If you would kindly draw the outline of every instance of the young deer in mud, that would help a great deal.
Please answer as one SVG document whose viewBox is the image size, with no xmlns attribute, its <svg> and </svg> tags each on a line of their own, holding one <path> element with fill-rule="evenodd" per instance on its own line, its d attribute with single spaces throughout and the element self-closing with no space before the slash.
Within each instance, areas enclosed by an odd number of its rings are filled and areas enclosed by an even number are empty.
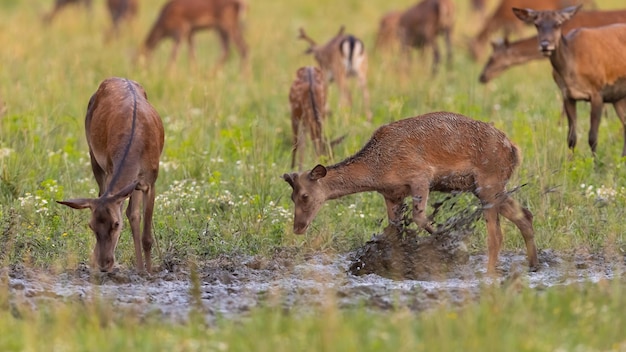
<svg viewBox="0 0 626 352">
<path fill-rule="evenodd" d="M 293 189 L 291 197 L 295 204 L 294 227 L 295 234 L 304 234 L 325 201 L 360 192 L 375 191 L 384 196 L 390 224 L 399 223 L 398 211 L 406 197 L 411 196 L 413 201 L 413 221 L 421 228 L 432 233 L 433 229 L 426 214 L 429 191 L 451 192 L 455 191 L 472 192 L 482 201 L 484 217 L 487 223 L 488 271 L 494 273 L 503 239 L 499 221 L 499 214 L 512 221 L 520 230 L 525 241 L 530 268 L 537 269 L 538 263 L 531 212 L 508 195 L 505 187 L 521 158 L 518 149 L 504 134 L 490 124 L 474 120 L 459 114 L 444 112 L 437 112 L 402 120 L 382 126 L 373 135 L 367 144 L 356 154 L 332 166 L 317 165 L 312 170 L 299 173 L 284 174 L 283 178 Z"/>
<path fill-rule="evenodd" d="M 511 67 L 523 64 L 532 60 L 542 59 L 546 57 L 537 49 L 537 36 L 510 42 L 505 38 L 502 42 L 492 43 L 493 51 L 481 73 L 479 80 L 482 83 L 486 83 Z M 571 30 L 582 27 L 597 27 L 619 23 L 626 23 L 626 10 L 613 10 L 611 11 L 582 11 L 568 21 L 564 23 L 561 28 L 563 34 L 568 34 Z"/>
<path fill-rule="evenodd" d="M 170 64 L 175 63 L 181 40 L 188 40 L 189 60 L 195 63 L 195 50 L 193 40 L 193 36 L 197 31 L 214 28 L 218 32 L 222 48 L 222 54 L 218 62 L 218 67 L 222 66 L 228 59 L 230 52 L 230 41 L 234 42 L 240 54 L 242 65 L 247 61 L 247 53 L 248 49 L 243 37 L 243 30 L 241 20 L 246 8 L 245 0 L 171 0 L 162 7 L 160 14 L 148 35 L 144 43 L 142 54 L 148 56 L 162 39 L 170 37 L 174 42 L 170 58 Z"/>
<path fill-rule="evenodd" d="M 595 8 L 593 0 L 501 0 L 497 7 L 484 23 L 481 29 L 474 39 L 470 42 L 470 54 L 474 60 L 480 59 L 484 47 L 489 40 L 492 34 L 503 29 L 505 39 L 514 33 L 518 33 L 522 30 L 522 26 L 511 11 L 513 7 L 531 8 L 541 10 L 554 10 L 571 5 L 584 4 L 586 8 Z"/>
<path fill-rule="evenodd" d="M 439 47 L 436 40 L 439 35 L 443 35 L 446 45 L 447 59 L 448 66 L 452 61 L 452 55 L 451 34 L 454 23 L 454 3 L 450 0 L 423 0 L 405 11 L 401 14 L 398 24 L 398 35 L 404 51 L 408 53 L 410 47 L 421 49 L 428 46 L 432 47 L 433 52 L 432 73 L 436 75 L 440 59 L 440 54 Z"/>
<path fill-rule="evenodd" d="M 580 100 L 589 101 L 591 105 L 590 120 L 590 128 L 588 142 L 594 157 L 596 152 L 598 131 L 604 103 L 612 103 L 622 123 L 624 131 L 624 143 L 622 156 L 626 156 L 626 65 L 624 65 L 624 53 L 626 53 L 626 24 L 617 24 L 594 28 L 580 28 L 563 36 L 562 26 L 576 14 L 581 6 L 575 6 L 556 11 L 537 11 L 529 9 L 513 9 L 516 16 L 526 23 L 534 24 L 538 32 L 537 37 L 540 51 L 549 58 L 554 72 L 553 76 L 563 95 L 563 106 L 568 119 L 568 146 L 573 151 L 576 144 L 576 123 L 577 117 L 576 102 Z"/>
<path fill-rule="evenodd" d="M 344 27 L 342 26 L 336 36 L 332 38 L 324 45 L 317 45 L 315 41 L 308 36 L 301 27 L 298 38 L 307 41 L 310 46 L 305 53 L 313 55 L 319 66 L 323 71 L 328 82 L 336 81 L 340 94 L 341 103 L 349 102 L 347 103 L 352 106 L 352 101 L 350 93 L 347 86 L 346 79 L 350 77 L 356 77 L 359 85 L 362 91 L 363 98 L 363 102 L 366 112 L 367 119 L 371 121 L 372 115 L 370 108 L 370 103 L 369 92 L 367 86 L 367 76 L 368 60 L 363 43 L 360 39 L 348 34 L 344 34 Z"/>
<path fill-rule="evenodd" d="M 295 167 L 297 150 L 300 150 L 300 156 L 298 164 L 300 169 L 302 168 L 303 158 L 303 151 L 305 143 L 305 133 L 308 131 L 314 146 L 315 151 L 318 156 L 324 154 L 326 148 L 322 128 L 325 117 L 325 108 L 326 104 L 327 88 L 323 72 L 317 67 L 308 66 L 299 68 L 296 73 L 296 78 L 290 87 L 289 100 L 291 111 L 291 120 L 294 144 L 292 154 L 292 162 L 291 167 Z"/>
<path fill-rule="evenodd" d="M 112 24 L 111 28 L 105 33 L 105 41 L 109 41 L 111 38 L 119 36 L 120 26 L 123 21 L 129 21 L 137 16 L 138 8 L 138 0 L 107 0 L 107 8 L 109 12 L 111 18 Z"/>
<path fill-rule="evenodd" d="M 80 4 L 84 5 L 87 9 L 91 9 L 92 4 L 92 0 L 55 0 L 54 6 L 52 10 L 48 13 L 43 16 L 43 21 L 47 24 L 51 23 L 54 18 L 58 13 L 60 11 L 68 5 L 73 4 Z"/>
<path fill-rule="evenodd" d="M 144 271 L 144 261 L 142 257 L 142 249 L 145 256 L 145 270 L 151 272 L 152 222 L 155 197 L 155 182 L 158 176 L 160 156 L 164 145 L 164 132 L 162 123 L 158 114 L 148 101 L 144 89 L 136 82 L 121 78 L 110 78 L 103 81 L 89 102 L 86 115 L 85 127 L 92 169 L 99 187 L 99 197 L 94 199 L 88 198 L 72 199 L 58 202 L 76 209 L 90 209 L 92 214 L 89 226 L 96 235 L 96 245 L 93 253 L 95 262 L 101 271 L 111 271 L 115 262 L 115 251 L 122 228 L 122 207 L 126 199 L 130 197 L 126 215 L 130 223 L 135 250 L 137 270 Z M 143 205 L 143 233 L 140 235 L 140 225 L 142 205 Z"/>
</svg>

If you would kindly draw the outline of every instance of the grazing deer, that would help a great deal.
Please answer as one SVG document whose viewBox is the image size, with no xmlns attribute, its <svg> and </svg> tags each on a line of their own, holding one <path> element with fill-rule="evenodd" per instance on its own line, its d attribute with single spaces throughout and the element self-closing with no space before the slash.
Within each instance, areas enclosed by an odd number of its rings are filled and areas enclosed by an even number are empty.
<svg viewBox="0 0 626 352">
<path fill-rule="evenodd" d="M 50 12 L 43 16 L 43 21 L 47 24 L 51 23 L 54 18 L 58 13 L 60 11 L 68 5 L 73 4 L 83 4 L 86 8 L 90 10 L 92 5 L 92 0 L 55 0 L 54 7 Z"/>
<path fill-rule="evenodd" d="M 454 23 L 454 3 L 450 0 L 423 0 L 402 13 L 398 23 L 398 33 L 400 41 L 406 53 L 410 47 L 421 49 L 428 46 L 432 47 L 433 53 L 432 73 L 436 75 L 440 57 L 439 47 L 436 40 L 437 36 L 443 35 L 446 44 L 448 65 L 452 63 L 452 55 L 451 34 Z"/>
<path fill-rule="evenodd" d="M 509 196 L 505 187 L 521 158 L 519 150 L 503 133 L 488 123 L 477 121 L 458 114 L 446 112 L 435 112 L 390 123 L 379 128 L 364 147 L 356 154 L 332 166 L 317 165 L 312 170 L 299 173 L 284 174 L 283 178 L 293 188 L 291 198 L 295 204 L 294 229 L 295 234 L 304 234 L 325 201 L 354 193 L 376 191 L 384 197 L 390 224 L 400 223 L 399 210 L 405 198 L 411 195 L 413 202 L 413 221 L 421 228 L 431 233 L 433 229 L 426 214 L 429 191 L 451 192 L 456 191 L 473 192 L 482 202 L 488 233 L 488 272 L 495 272 L 498 256 L 503 240 L 499 220 L 499 214 L 512 221 L 520 230 L 525 241 L 530 268 L 537 269 L 538 263 L 531 212 Z"/>
<path fill-rule="evenodd" d="M 368 61 L 364 46 L 362 41 L 352 35 L 344 34 L 345 27 L 341 26 L 339 32 L 324 45 L 317 45 L 315 41 L 306 34 L 304 30 L 300 28 L 298 38 L 306 41 L 311 46 L 304 52 L 313 55 L 319 66 L 323 71 L 328 82 L 336 81 L 340 94 L 340 101 L 352 105 L 352 99 L 345 80 L 349 77 L 356 77 L 359 85 L 362 91 L 364 105 L 368 121 L 371 121 L 372 115 L 370 108 L 370 103 L 369 92 L 367 88 L 367 75 Z"/>
<path fill-rule="evenodd" d="M 550 59 L 555 80 L 563 95 L 563 106 L 568 118 L 568 146 L 573 151 L 576 144 L 576 123 L 577 117 L 576 102 L 580 100 L 589 101 L 591 105 L 590 120 L 589 145 L 594 156 L 596 151 L 598 130 L 604 103 L 612 103 L 623 125 L 624 133 L 624 144 L 622 156 L 626 156 L 626 65 L 624 65 L 624 53 L 626 53 L 626 24 L 616 24 L 594 28 L 580 28 L 563 36 L 562 26 L 576 14 L 581 6 L 574 6 L 556 11 L 541 11 L 513 8 L 515 15 L 524 22 L 535 25 L 538 35 L 539 50 Z"/>
<path fill-rule="evenodd" d="M 137 16 L 138 8 L 138 0 L 107 0 L 107 6 L 111 19 L 112 23 L 111 27 L 105 35 L 105 41 L 109 41 L 113 37 L 119 37 L 119 28 L 122 21 L 129 21 Z"/>
<path fill-rule="evenodd" d="M 142 249 L 145 256 L 145 270 L 151 272 L 152 222 L 155 197 L 155 182 L 158 176 L 160 156 L 164 145 L 164 132 L 161 120 L 157 112 L 148 101 L 143 87 L 136 82 L 122 78 L 110 78 L 103 81 L 89 102 L 86 115 L 85 127 L 92 169 L 99 187 L 98 199 L 80 198 L 58 202 L 76 209 L 90 209 L 92 214 L 89 226 L 96 235 L 96 245 L 93 253 L 95 262 L 101 271 L 110 272 L 115 262 L 115 251 L 122 228 L 122 207 L 126 199 L 130 197 L 126 213 L 130 223 L 134 244 L 137 270 L 144 270 L 144 262 L 142 258 Z M 140 224 L 142 204 L 143 204 L 143 232 L 140 238 Z"/>
<path fill-rule="evenodd" d="M 299 167 L 301 170 L 303 159 L 303 149 L 305 143 L 304 132 L 308 130 L 316 153 L 319 156 L 325 153 L 325 143 L 322 128 L 325 117 L 325 109 L 327 92 L 327 88 L 323 72 L 317 67 L 308 66 L 299 68 L 296 73 L 296 78 L 290 87 L 289 100 L 291 111 L 291 119 L 294 144 L 292 154 L 292 161 L 291 168 L 295 166 L 297 150 L 300 150 Z"/>
<path fill-rule="evenodd" d="M 148 35 L 144 43 L 142 54 L 148 56 L 163 38 L 172 38 L 174 42 L 170 58 L 170 64 L 175 63 L 181 40 L 188 40 L 189 60 L 195 63 L 195 50 L 193 40 L 194 33 L 200 30 L 215 28 L 218 32 L 222 48 L 222 54 L 218 62 L 218 67 L 222 66 L 227 60 L 230 54 L 230 41 L 234 42 L 241 57 L 242 64 L 246 63 L 248 49 L 243 37 L 241 20 L 246 8 L 245 0 L 171 0 L 162 7 L 160 14 Z"/>
<path fill-rule="evenodd" d="M 516 41 L 510 42 L 505 38 L 502 42 L 492 43 L 493 51 L 486 64 L 481 74 L 479 79 L 481 83 L 485 83 L 496 77 L 509 68 L 513 66 L 520 65 L 532 60 L 542 59 L 546 57 L 537 49 L 537 35 L 529 38 L 523 39 Z M 597 27 L 619 23 L 626 23 L 626 10 L 612 10 L 610 11 L 582 11 L 568 21 L 564 22 L 561 28 L 563 34 L 568 34 L 571 30 L 582 27 Z"/>
<path fill-rule="evenodd" d="M 571 5 L 584 4 L 587 8 L 591 8 L 595 7 L 593 0 L 501 0 L 497 7 L 484 23 L 481 29 L 474 39 L 470 43 L 470 51 L 471 57 L 475 60 L 479 60 L 481 56 L 481 52 L 493 33 L 502 30 L 506 39 L 512 34 L 521 32 L 522 28 L 522 24 L 516 18 L 511 10 L 513 7 L 522 8 L 531 8 L 539 10 L 554 10 Z"/>
</svg>

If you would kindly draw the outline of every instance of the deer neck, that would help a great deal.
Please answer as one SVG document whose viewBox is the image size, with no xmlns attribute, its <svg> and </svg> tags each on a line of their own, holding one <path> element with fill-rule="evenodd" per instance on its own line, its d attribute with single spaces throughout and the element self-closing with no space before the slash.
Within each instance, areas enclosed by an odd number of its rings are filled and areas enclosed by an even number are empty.
<svg viewBox="0 0 626 352">
<path fill-rule="evenodd" d="M 335 199 L 347 195 L 361 192 L 376 191 L 374 173 L 370 170 L 370 166 L 363 162 L 349 160 L 338 164 L 328 167 L 326 176 L 320 180 L 326 191 L 327 199 Z"/>
<path fill-rule="evenodd" d="M 567 39 L 562 35 L 559 40 L 557 46 L 554 51 L 550 56 L 550 61 L 553 68 L 559 74 L 564 77 L 564 72 L 565 74 L 568 67 L 568 63 L 571 59 L 571 53 Z"/>
</svg>

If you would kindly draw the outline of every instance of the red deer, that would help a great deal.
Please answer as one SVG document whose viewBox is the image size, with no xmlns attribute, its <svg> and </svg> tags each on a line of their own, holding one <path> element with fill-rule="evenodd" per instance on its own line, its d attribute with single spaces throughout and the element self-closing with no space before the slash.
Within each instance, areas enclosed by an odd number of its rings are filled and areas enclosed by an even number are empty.
<svg viewBox="0 0 626 352">
<path fill-rule="evenodd" d="M 483 206 L 483 214 L 487 223 L 488 271 L 494 273 L 503 238 L 498 215 L 506 217 L 520 229 L 525 242 L 530 267 L 536 270 L 538 263 L 531 212 L 509 196 L 505 188 L 514 170 L 521 161 L 520 151 L 503 133 L 488 123 L 477 121 L 459 114 L 444 112 L 435 112 L 390 123 L 379 128 L 364 147 L 356 154 L 332 166 L 317 165 L 312 170 L 299 173 L 284 174 L 283 178 L 292 188 L 291 198 L 295 204 L 294 229 L 295 234 L 304 234 L 324 203 L 329 200 L 360 192 L 376 191 L 384 197 L 390 225 L 401 221 L 397 214 L 406 197 L 411 196 L 413 202 L 412 219 L 421 228 L 431 233 L 433 229 L 426 214 L 426 208 L 430 191 L 451 192 L 456 191 L 471 192 L 479 198 Z"/>
<path fill-rule="evenodd" d="M 164 145 L 164 132 L 161 120 L 157 112 L 148 101 L 143 87 L 136 82 L 122 78 L 110 78 L 103 81 L 90 99 L 86 114 L 85 127 L 92 169 L 99 187 L 98 199 L 80 198 L 57 202 L 76 209 L 90 209 L 92 214 L 89 226 L 96 235 L 96 245 L 93 253 L 95 262 L 101 271 L 111 271 L 115 262 L 115 251 L 122 228 L 122 207 L 126 199 L 130 198 L 126 213 L 130 224 L 133 237 L 137 270 L 144 271 L 144 262 L 142 258 L 142 249 L 145 256 L 145 270 L 151 272 L 152 223 L 155 195 L 155 182 L 158 176 L 160 156 Z M 140 224 L 142 204 L 143 204 L 143 232 L 140 238 Z"/>
<path fill-rule="evenodd" d="M 304 132 L 308 131 L 314 146 L 315 151 L 318 156 L 322 155 L 325 151 L 324 139 L 322 128 L 325 117 L 325 111 L 327 88 L 323 72 L 317 67 L 308 66 L 299 68 L 296 73 L 296 78 L 290 88 L 289 99 L 291 110 L 291 119 L 294 145 L 292 153 L 292 161 L 291 168 L 295 166 L 297 149 L 300 149 L 299 167 L 302 168 L 303 156 L 302 151 L 305 143 Z"/>
<path fill-rule="evenodd" d="M 180 44 L 182 40 L 188 40 L 189 60 L 195 63 L 195 51 L 193 37 L 196 31 L 215 28 L 218 32 L 222 48 L 222 54 L 218 62 L 218 67 L 223 65 L 227 60 L 230 54 L 230 41 L 234 42 L 241 56 L 242 64 L 246 62 L 248 49 L 243 37 L 241 20 L 246 8 L 245 0 L 171 0 L 162 7 L 160 14 L 144 42 L 143 54 L 148 56 L 162 39 L 172 38 L 174 42 L 170 58 L 170 65 L 175 62 Z"/>
<path fill-rule="evenodd" d="M 135 17 L 136 17 L 138 10 L 138 0 L 107 0 L 107 6 L 112 22 L 112 26 L 109 30 L 105 35 L 105 41 L 109 40 L 113 37 L 117 37 L 119 34 L 119 28 L 122 21 L 129 21 Z"/>
<path fill-rule="evenodd" d="M 376 39 L 375 44 L 375 50 L 392 47 L 398 40 L 398 25 L 400 18 L 402 15 L 402 11 L 392 11 L 387 13 L 380 19 L 379 24 L 379 28 Z"/>
<path fill-rule="evenodd" d="M 593 0 L 501 0 L 498 6 L 485 22 L 477 35 L 470 44 L 470 52 L 473 59 L 478 60 L 481 56 L 481 52 L 489 40 L 492 34 L 503 29 L 505 39 L 508 38 L 511 34 L 520 32 L 522 28 L 522 24 L 516 18 L 510 9 L 514 7 L 523 8 L 531 8 L 539 10 L 555 10 L 569 5 L 584 4 L 589 8 L 594 8 Z"/>
<path fill-rule="evenodd" d="M 300 33 L 298 38 L 307 41 L 310 46 L 304 53 L 312 54 L 325 75 L 327 82 L 336 81 L 340 94 L 340 101 L 352 105 L 352 99 L 345 80 L 349 77 L 356 77 L 362 92 L 367 119 L 371 121 L 372 113 L 370 109 L 369 92 L 367 88 L 367 75 L 368 61 L 364 46 L 362 41 L 352 35 L 344 34 L 345 28 L 342 26 L 336 36 L 332 38 L 324 45 L 317 45 L 315 41 L 308 36 L 302 28 L 300 28 Z"/>
<path fill-rule="evenodd" d="M 68 5 L 73 4 L 83 4 L 86 8 L 91 9 L 92 4 L 92 0 L 56 0 L 53 9 L 47 14 L 43 16 L 44 23 L 50 23 L 58 13 L 60 11 Z"/>
<path fill-rule="evenodd" d="M 452 57 L 451 34 L 454 23 L 454 3 L 450 0 L 423 0 L 402 13 L 398 23 L 398 35 L 402 46 L 407 54 L 410 47 L 421 49 L 425 47 L 432 47 L 433 53 L 432 73 L 436 74 L 440 58 L 439 47 L 436 40 L 438 35 L 443 35 L 446 44 L 447 54 L 447 63 L 451 64 Z"/>
<path fill-rule="evenodd" d="M 576 144 L 576 123 L 577 117 L 576 102 L 580 100 L 589 101 L 591 105 L 589 134 L 588 141 L 594 156 L 596 151 L 598 130 L 604 103 L 612 103 L 623 125 L 625 135 L 622 156 L 626 156 L 626 67 L 623 55 L 626 50 L 626 24 L 617 24 L 594 28 L 580 28 L 563 35 L 562 26 L 576 14 L 581 6 L 575 6 L 556 11 L 541 11 L 513 8 L 514 13 L 524 22 L 535 25 L 538 35 L 539 50 L 550 59 L 554 74 L 555 80 L 563 95 L 563 107 L 568 119 L 568 146 L 573 151 Z"/>
<path fill-rule="evenodd" d="M 532 60 L 542 59 L 546 57 L 537 49 L 537 36 L 511 42 L 507 40 L 497 43 L 493 43 L 493 52 L 486 64 L 480 76 L 480 82 L 485 83 L 494 78 L 512 66 L 520 65 Z M 596 27 L 619 23 L 626 23 L 626 10 L 613 10 L 611 11 L 582 11 L 562 25 L 562 33 L 566 34 L 574 29 L 582 27 Z"/>
</svg>

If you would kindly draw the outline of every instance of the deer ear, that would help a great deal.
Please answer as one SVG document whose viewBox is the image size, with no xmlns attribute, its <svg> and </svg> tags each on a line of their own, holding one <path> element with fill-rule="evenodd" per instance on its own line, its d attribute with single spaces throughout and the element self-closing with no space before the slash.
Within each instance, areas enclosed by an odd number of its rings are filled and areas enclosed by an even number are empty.
<svg viewBox="0 0 626 352">
<path fill-rule="evenodd" d="M 92 202 L 92 200 L 87 198 L 81 198 L 77 199 L 72 199 L 65 201 L 57 201 L 57 203 L 68 206 L 74 209 L 82 209 L 91 208 Z"/>
<path fill-rule="evenodd" d="M 294 180 L 292 176 L 292 174 L 289 174 L 285 173 L 282 177 L 293 189 L 294 187 Z"/>
<path fill-rule="evenodd" d="M 570 6 L 558 12 L 563 16 L 559 19 L 559 24 L 561 24 L 566 21 L 572 18 L 578 11 L 582 6 L 583 5 L 579 5 L 575 6 Z"/>
<path fill-rule="evenodd" d="M 517 18 L 518 18 L 524 22 L 529 24 L 533 24 L 536 18 L 536 11 L 529 9 L 512 8 L 513 13 L 515 14 Z"/>
<path fill-rule="evenodd" d="M 309 174 L 309 179 L 313 181 L 316 181 L 326 176 L 327 172 L 327 170 L 323 165 L 319 164 L 313 168 Z"/>
<path fill-rule="evenodd" d="M 117 201 L 119 201 L 125 199 L 131 195 L 134 190 L 136 190 L 139 184 L 139 181 L 135 181 L 126 186 L 117 193 L 116 194 L 111 196 L 111 198 Z"/>
</svg>

